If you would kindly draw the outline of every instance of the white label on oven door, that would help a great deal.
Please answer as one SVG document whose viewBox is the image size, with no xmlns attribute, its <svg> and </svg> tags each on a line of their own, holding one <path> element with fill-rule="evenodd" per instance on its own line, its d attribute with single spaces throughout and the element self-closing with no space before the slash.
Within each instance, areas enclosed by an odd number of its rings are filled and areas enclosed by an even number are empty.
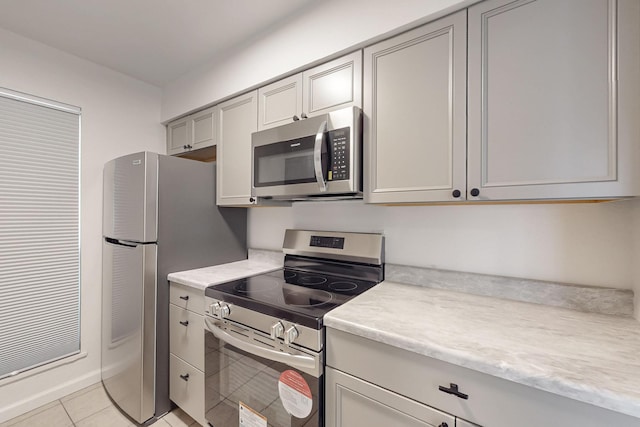
<svg viewBox="0 0 640 427">
<path fill-rule="evenodd" d="M 267 418 L 263 416 L 242 402 L 239 402 L 239 427 L 267 427 Z"/>
<path fill-rule="evenodd" d="M 298 372 L 291 370 L 286 370 L 280 375 L 278 385 L 279 395 L 283 405 L 287 412 L 293 416 L 299 418 L 306 418 L 311 412 L 313 404 L 312 395 L 309 385 L 305 380 Z"/>
</svg>

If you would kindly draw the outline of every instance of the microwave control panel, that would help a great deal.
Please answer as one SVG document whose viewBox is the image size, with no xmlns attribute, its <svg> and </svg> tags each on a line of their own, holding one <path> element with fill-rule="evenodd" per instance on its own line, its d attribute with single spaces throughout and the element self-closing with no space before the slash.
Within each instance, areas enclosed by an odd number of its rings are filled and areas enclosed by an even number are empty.
<svg viewBox="0 0 640 427">
<path fill-rule="evenodd" d="M 347 180 L 350 178 L 350 127 L 333 130 L 328 132 L 329 136 L 330 157 L 331 162 L 327 178 L 328 181 Z"/>
</svg>

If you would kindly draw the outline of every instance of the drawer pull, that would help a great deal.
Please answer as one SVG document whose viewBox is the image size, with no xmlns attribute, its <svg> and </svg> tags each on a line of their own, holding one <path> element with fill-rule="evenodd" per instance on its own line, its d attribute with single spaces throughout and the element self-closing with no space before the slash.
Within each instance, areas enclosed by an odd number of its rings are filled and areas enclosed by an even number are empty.
<svg viewBox="0 0 640 427">
<path fill-rule="evenodd" d="M 183 381 L 188 381 L 189 379 L 189 374 L 187 373 L 188 374 L 180 375 L 179 375 L 181 379 L 185 380 Z"/>
<path fill-rule="evenodd" d="M 463 399 L 467 400 L 468 399 L 468 395 L 463 393 L 459 391 L 458 386 L 457 384 L 451 383 L 449 388 L 447 388 L 443 386 L 439 386 L 439 390 L 449 394 L 451 394 Z"/>
<path fill-rule="evenodd" d="M 180 321 L 179 323 L 184 326 L 187 327 L 189 325 L 189 321 Z"/>
<path fill-rule="evenodd" d="M 189 296 L 179 296 L 180 299 L 187 301 L 189 300 Z"/>
</svg>

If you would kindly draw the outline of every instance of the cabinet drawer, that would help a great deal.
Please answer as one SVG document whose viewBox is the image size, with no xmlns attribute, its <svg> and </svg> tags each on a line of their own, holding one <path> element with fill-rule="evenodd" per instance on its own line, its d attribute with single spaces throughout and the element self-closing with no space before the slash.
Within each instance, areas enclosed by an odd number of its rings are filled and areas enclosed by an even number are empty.
<svg viewBox="0 0 640 427">
<path fill-rule="evenodd" d="M 173 354 L 170 354 L 170 399 L 193 418 L 202 424 L 204 419 L 204 373 L 185 362 Z"/>
<path fill-rule="evenodd" d="M 169 315 L 170 325 L 170 352 L 203 371 L 204 367 L 204 317 L 171 304 L 170 305 Z"/>
<path fill-rule="evenodd" d="M 170 302 L 181 308 L 183 308 L 199 314 L 204 314 L 204 291 L 171 282 L 170 285 Z"/>
</svg>

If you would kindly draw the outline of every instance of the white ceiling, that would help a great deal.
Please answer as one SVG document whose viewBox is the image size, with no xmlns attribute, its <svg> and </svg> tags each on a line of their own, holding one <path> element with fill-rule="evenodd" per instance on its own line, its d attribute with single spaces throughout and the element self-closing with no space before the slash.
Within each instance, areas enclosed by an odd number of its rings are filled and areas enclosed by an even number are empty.
<svg viewBox="0 0 640 427">
<path fill-rule="evenodd" d="M 309 6 L 314 0 L 56 0 L 0 0 L 0 27 L 105 66 L 154 85 L 162 86 L 202 64 L 218 57 L 239 44 L 246 43 Z"/>
</svg>

